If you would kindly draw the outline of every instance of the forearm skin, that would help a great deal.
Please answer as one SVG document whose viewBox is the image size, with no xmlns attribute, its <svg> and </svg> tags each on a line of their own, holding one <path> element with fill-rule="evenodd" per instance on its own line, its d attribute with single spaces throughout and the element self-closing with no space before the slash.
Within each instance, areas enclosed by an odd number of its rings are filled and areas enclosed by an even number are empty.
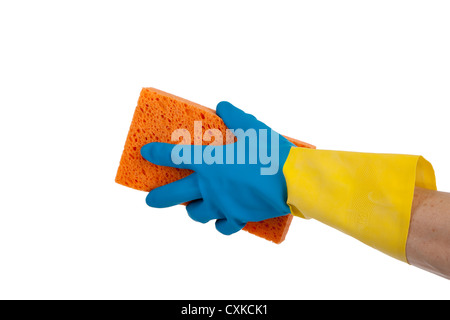
<svg viewBox="0 0 450 320">
<path fill-rule="evenodd" d="M 415 190 L 412 208 L 410 225 L 406 247 L 406 253 L 407 259 L 410 264 L 441 276 L 450 279 L 450 193 L 442 192 L 416 187 Z"/>
</svg>

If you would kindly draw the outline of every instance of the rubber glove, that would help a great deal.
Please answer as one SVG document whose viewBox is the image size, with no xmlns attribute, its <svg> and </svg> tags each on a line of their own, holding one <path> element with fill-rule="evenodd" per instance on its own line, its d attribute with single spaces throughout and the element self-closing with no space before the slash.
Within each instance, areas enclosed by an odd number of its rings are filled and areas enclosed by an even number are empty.
<svg viewBox="0 0 450 320">
<path fill-rule="evenodd" d="M 237 138 L 237 142 L 222 146 L 176 145 L 156 142 L 145 145 L 141 148 L 141 154 L 147 160 L 158 165 L 194 170 L 192 174 L 182 179 L 155 189 L 150 192 L 145 200 L 150 207 L 164 208 L 190 201 L 186 208 L 189 215 L 193 220 L 204 223 L 214 219 L 217 230 L 224 234 L 228 235 L 236 232 L 243 228 L 248 221 L 259 221 L 283 215 L 290 214 L 290 209 L 287 203 L 287 190 L 285 178 L 282 169 L 293 144 L 251 115 L 245 113 L 227 102 L 222 102 L 217 105 L 216 111 L 229 129 L 234 129 L 234 134 Z"/>
<path fill-rule="evenodd" d="M 303 218 L 314 218 L 359 240 L 368 245 L 406 263 L 406 243 L 408 234 L 415 186 L 436 190 L 436 184 L 434 172 L 430 163 L 420 156 L 409 155 L 365 153 L 325 150 L 310 150 L 302 148 L 293 148 L 283 169 L 287 181 L 288 195 L 288 203 L 293 214 Z"/>
<path fill-rule="evenodd" d="M 409 228 L 411 209 L 415 186 L 436 190 L 436 184 L 434 171 L 430 163 L 420 156 L 409 155 L 365 153 L 325 150 L 318 150 L 295 147 L 283 137 L 275 134 L 278 145 L 269 143 L 267 147 L 268 151 L 278 155 L 279 165 L 275 175 L 260 175 L 265 163 L 260 159 L 254 164 L 236 164 L 232 165 L 214 164 L 210 165 L 174 164 L 171 159 L 180 164 L 180 159 L 171 156 L 174 145 L 155 143 L 144 146 L 141 151 L 144 158 L 156 164 L 191 169 L 196 172 L 183 179 L 150 192 L 146 200 L 150 206 L 163 207 L 193 200 L 187 207 L 188 213 L 194 220 L 202 222 L 217 219 L 216 225 L 218 230 L 228 235 L 239 230 L 249 221 L 258 221 L 290 213 L 303 218 L 313 218 L 341 231 L 399 260 L 407 262 L 405 249 Z M 220 103 L 217 108 L 217 112 L 229 128 L 241 128 L 245 130 L 250 128 L 271 130 L 253 117 L 232 106 L 228 103 Z M 189 148 L 190 154 L 207 150 L 228 154 L 226 147 L 194 146 Z M 231 150 L 239 149 L 239 136 L 238 143 L 233 144 Z M 251 145 L 245 152 L 254 152 Z M 257 148 L 265 150 L 258 144 Z"/>
</svg>

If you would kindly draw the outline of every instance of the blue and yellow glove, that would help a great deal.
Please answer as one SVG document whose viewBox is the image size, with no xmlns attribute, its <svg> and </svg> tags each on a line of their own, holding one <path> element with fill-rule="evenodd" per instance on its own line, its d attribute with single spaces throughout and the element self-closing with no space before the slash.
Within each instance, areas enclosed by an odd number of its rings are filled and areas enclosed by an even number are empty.
<svg viewBox="0 0 450 320">
<path fill-rule="evenodd" d="M 190 156 L 171 151 L 181 147 L 162 143 L 151 143 L 140 149 L 144 158 L 155 164 L 195 170 L 193 174 L 183 179 L 151 191 L 147 197 L 148 205 L 154 207 L 166 207 L 185 202 L 192 201 L 187 207 L 188 214 L 196 221 L 204 222 L 217 218 L 216 228 L 226 235 L 240 230 L 248 221 L 259 221 L 289 213 L 304 218 L 313 218 L 337 229 L 395 258 L 407 262 L 405 250 L 410 220 L 411 209 L 415 186 L 436 190 L 434 171 L 430 163 L 420 156 L 364 153 L 309 149 L 297 147 L 252 116 L 223 101 L 217 107 L 217 113 L 229 128 L 246 130 L 253 129 L 256 133 L 258 143 L 246 144 L 244 153 L 239 143 L 243 138 L 238 136 L 238 142 L 225 146 L 190 146 L 183 150 Z M 219 159 L 218 154 L 223 156 L 223 163 L 207 163 L 195 164 L 194 154 L 201 154 Z M 261 155 L 271 155 L 272 161 L 277 158 L 278 162 L 272 162 L 269 168 L 267 158 Z M 238 157 L 245 153 L 245 163 L 241 164 Z M 233 164 L 227 164 L 226 158 L 234 160 Z M 190 163 L 183 163 L 181 159 L 189 159 Z M 267 136 L 269 143 L 261 143 Z M 258 159 L 249 160 L 256 153 Z"/>
</svg>

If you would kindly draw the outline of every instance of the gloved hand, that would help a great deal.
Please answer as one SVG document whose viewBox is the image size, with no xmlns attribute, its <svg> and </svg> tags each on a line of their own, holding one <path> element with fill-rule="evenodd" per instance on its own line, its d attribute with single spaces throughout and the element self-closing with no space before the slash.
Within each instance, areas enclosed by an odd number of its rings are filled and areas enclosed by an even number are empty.
<svg viewBox="0 0 450 320">
<path fill-rule="evenodd" d="M 325 150 L 315 150 L 296 147 L 262 123 L 226 102 L 217 105 L 217 113 L 229 128 L 247 130 L 248 136 L 256 136 L 256 142 L 242 146 L 243 136 L 236 133 L 239 142 L 223 146 L 184 146 L 160 143 L 152 143 L 142 147 L 141 152 L 144 158 L 158 165 L 192 169 L 194 173 L 183 179 L 151 191 L 147 197 L 147 203 L 153 207 L 166 207 L 185 202 L 192 201 L 187 207 L 188 214 L 196 221 L 204 222 L 217 218 L 216 229 L 225 234 L 231 234 L 241 229 L 248 221 L 259 221 L 290 213 L 303 218 L 314 218 L 400 260 L 407 261 L 405 249 L 409 226 L 414 186 L 436 190 L 435 176 L 431 164 L 421 156 L 365 153 Z M 202 155 L 205 162 L 198 164 L 194 163 L 196 153 Z M 270 155 L 272 162 L 269 169 L 267 158 L 260 155 Z M 245 154 L 245 165 L 238 161 Z M 211 162 L 222 158 L 224 164 Z M 179 147 L 185 147 L 181 156 Z"/>
<path fill-rule="evenodd" d="M 190 201 L 186 208 L 189 215 L 193 220 L 204 223 L 216 218 L 216 229 L 224 234 L 231 234 L 240 230 L 250 221 L 259 221 L 291 213 L 289 207 L 286 203 L 287 197 L 287 190 L 285 178 L 282 171 L 290 150 L 294 145 L 286 139 L 272 130 L 253 116 L 245 113 L 227 102 L 222 102 L 217 105 L 217 114 L 221 117 L 228 128 L 233 129 L 238 142 L 221 146 L 201 146 L 197 145 L 185 146 L 154 142 L 143 146 L 140 151 L 143 157 L 154 164 L 194 170 L 192 174 L 182 179 L 153 190 L 148 194 L 146 201 L 149 206 L 159 208 L 168 207 Z M 199 155 L 203 156 L 200 163 L 196 163 Z"/>
</svg>

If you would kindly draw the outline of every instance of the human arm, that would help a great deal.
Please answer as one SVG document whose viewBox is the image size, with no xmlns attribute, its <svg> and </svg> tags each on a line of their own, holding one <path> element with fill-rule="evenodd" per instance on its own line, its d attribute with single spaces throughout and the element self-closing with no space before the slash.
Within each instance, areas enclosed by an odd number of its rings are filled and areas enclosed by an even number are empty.
<svg viewBox="0 0 450 320">
<path fill-rule="evenodd" d="M 377 154 L 324 150 L 313 150 L 295 147 L 288 141 L 251 115 L 247 114 L 228 103 L 219 103 L 217 113 L 224 121 L 227 127 L 253 134 L 238 136 L 238 142 L 226 146 L 186 146 L 161 143 L 151 143 L 141 148 L 141 155 L 154 164 L 194 170 L 193 174 L 183 179 L 151 191 L 147 197 L 147 205 L 162 208 L 186 202 L 189 216 L 200 223 L 215 220 L 217 229 L 226 235 L 239 231 L 248 221 L 259 221 L 289 213 L 305 218 L 312 218 L 329 225 L 399 260 L 407 262 L 406 247 L 415 186 L 436 190 L 434 172 L 430 163 L 420 156 L 387 154 Z M 255 136 L 256 144 L 249 143 L 240 149 L 239 143 Z M 196 164 L 194 154 L 209 156 Z M 264 145 L 260 144 L 264 137 L 273 137 Z M 254 161 L 248 161 L 252 154 L 266 157 L 255 157 Z M 239 163 L 241 154 L 246 161 Z M 267 162 L 269 153 L 271 162 Z"/>
<path fill-rule="evenodd" d="M 406 247 L 406 253 L 407 259 L 410 264 L 441 276 L 450 279 L 450 193 L 442 192 L 416 187 L 414 197 L 411 213 L 411 218 L 408 237 Z"/>
</svg>

